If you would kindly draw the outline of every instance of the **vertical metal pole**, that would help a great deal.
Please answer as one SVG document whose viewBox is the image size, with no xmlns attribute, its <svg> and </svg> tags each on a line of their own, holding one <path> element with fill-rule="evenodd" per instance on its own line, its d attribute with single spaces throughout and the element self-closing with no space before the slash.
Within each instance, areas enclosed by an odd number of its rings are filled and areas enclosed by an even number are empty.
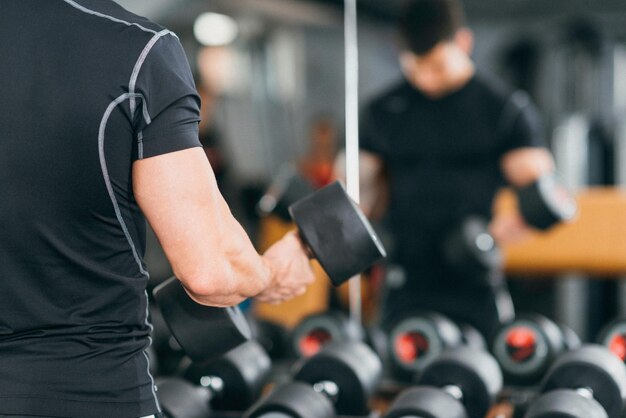
<svg viewBox="0 0 626 418">
<path fill-rule="evenodd" d="M 615 152 L 614 161 L 616 186 L 626 189 L 626 123 L 623 119 L 626 112 L 626 81 L 623 76 L 626 66 L 626 46 L 619 44 L 615 46 L 613 57 L 613 102 L 614 113 L 618 121 L 615 139 Z M 621 317 L 626 317 L 626 276 L 621 276 L 618 286 L 618 315 Z"/>
<path fill-rule="evenodd" d="M 358 205 L 360 201 L 359 178 L 359 71 L 358 60 L 359 56 L 358 45 L 357 0 L 344 0 L 344 7 L 345 76 L 345 85 L 346 151 L 346 186 L 348 194 Z M 360 275 L 350 279 L 350 315 L 352 320 L 358 324 L 362 324 L 362 308 Z"/>
<path fill-rule="evenodd" d="M 555 131 L 553 144 L 556 163 L 558 169 L 566 185 L 573 193 L 588 185 L 589 123 L 588 119 L 580 114 L 574 114 L 565 119 Z M 560 277 L 556 285 L 556 319 L 572 328 L 583 340 L 587 339 L 589 310 L 588 293 L 589 283 L 587 278 L 581 275 L 569 274 Z"/>
</svg>

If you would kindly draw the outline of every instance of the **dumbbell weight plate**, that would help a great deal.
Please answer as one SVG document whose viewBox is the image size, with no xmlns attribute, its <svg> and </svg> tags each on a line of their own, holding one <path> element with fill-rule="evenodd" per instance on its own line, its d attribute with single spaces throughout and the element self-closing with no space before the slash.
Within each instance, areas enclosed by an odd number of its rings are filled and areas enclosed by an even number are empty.
<svg viewBox="0 0 626 418">
<path fill-rule="evenodd" d="M 372 265 L 386 256 L 385 250 L 380 240 L 360 209 L 350 198 L 340 182 L 335 182 L 302 199 L 290 206 L 289 211 L 298 228 L 302 240 L 307 245 L 328 275 L 333 284 L 337 286 L 365 270 Z"/>
<path fill-rule="evenodd" d="M 496 270 L 502 266 L 502 255 L 494 239 L 489 232 L 487 219 L 476 216 L 469 216 L 462 223 L 448 233 L 442 241 L 442 249 L 447 265 L 458 272 L 470 277 L 484 277 L 485 273 Z"/>
<path fill-rule="evenodd" d="M 409 315 L 392 327 L 389 336 L 390 341 L 389 345 L 390 355 L 394 375 L 398 380 L 408 381 L 412 380 L 417 372 L 446 349 L 452 347 L 460 345 L 462 341 L 462 336 L 458 327 L 446 317 L 432 312 L 424 312 Z"/>
<path fill-rule="evenodd" d="M 173 277 L 160 285 L 154 290 L 154 296 L 169 329 L 186 354 L 196 363 L 204 363 L 217 358 L 251 338 L 251 330 L 241 310 L 237 307 L 221 308 L 211 307 L 198 304 L 189 297 L 179 280 Z"/>
<path fill-rule="evenodd" d="M 598 343 L 606 347 L 623 361 L 626 362 L 626 320 L 622 319 L 618 319 L 611 322 L 602 329 L 597 339 Z"/>
<path fill-rule="evenodd" d="M 176 378 L 163 378 L 156 381 L 158 399 L 164 413 L 167 418 L 207 418 L 210 413 L 209 405 L 211 398 L 211 394 L 206 388 L 197 387 L 182 379 Z"/>
<path fill-rule="evenodd" d="M 555 390 L 541 396 L 532 403 L 523 418 L 608 418 L 607 414 L 599 403 L 593 399 L 584 397 L 571 390 Z"/>
<path fill-rule="evenodd" d="M 439 388 L 428 386 L 421 386 L 408 389 L 402 392 L 393 402 L 384 418 L 468 418 L 467 414 L 463 405 L 457 400 Z"/>
<path fill-rule="evenodd" d="M 211 377 L 218 377 L 223 384 L 223 390 L 212 397 L 211 405 L 213 409 L 224 411 L 242 411 L 250 407 L 260 396 L 264 386 L 268 380 L 271 369 L 271 362 L 268 355 L 257 341 L 249 341 L 231 350 L 223 356 L 215 360 L 205 364 L 190 363 L 184 368 L 183 375 L 186 380 L 197 386 L 204 386 L 210 383 L 204 381 Z"/>
<path fill-rule="evenodd" d="M 508 383 L 523 384 L 536 383 L 543 375 L 555 357 L 564 350 L 564 338 L 559 327 L 552 321 L 540 315 L 532 314 L 522 316 L 510 323 L 503 325 L 497 332 L 493 341 L 492 351 L 503 371 Z"/>
<path fill-rule="evenodd" d="M 462 345 L 482 350 L 487 350 L 487 343 L 483 335 L 474 327 L 468 324 L 463 323 L 458 325 L 462 336 Z"/>
<path fill-rule="evenodd" d="M 572 389 L 587 388 L 591 390 L 594 398 L 602 405 L 609 418 L 620 418 L 626 398 L 626 367 L 622 361 L 614 355 L 605 347 L 598 345 L 584 345 L 579 349 L 572 352 L 567 352 L 558 357 L 548 372 L 542 384 L 542 393 L 557 389 Z"/>
<path fill-rule="evenodd" d="M 337 385 L 339 393 L 334 404 L 337 415 L 348 415 L 352 416 L 367 415 L 369 411 L 368 405 L 370 397 L 374 394 L 382 375 L 382 364 L 379 358 L 365 343 L 356 341 L 335 342 L 326 346 L 316 355 L 307 359 L 303 359 L 295 365 L 294 374 L 294 380 L 304 382 L 313 385 L 317 383 L 329 381 Z"/>
<path fill-rule="evenodd" d="M 561 183 L 554 174 L 545 174 L 535 182 L 517 191 L 518 197 L 518 203 L 521 214 L 528 224 L 543 230 L 547 229 L 557 223 L 573 219 L 577 212 L 577 204 L 574 198 Z"/>
<path fill-rule="evenodd" d="M 462 401 L 469 418 L 484 418 L 502 387 L 502 373 L 498 364 L 494 357 L 484 351 L 468 347 L 457 347 L 444 352 L 428 365 L 419 377 L 418 384 L 442 388 L 448 386 L 456 386 L 461 389 L 463 396 Z"/>
<path fill-rule="evenodd" d="M 334 311 L 310 315 L 306 317 L 293 329 L 292 334 L 291 342 L 293 350 L 297 357 L 309 357 L 318 353 L 324 345 L 334 342 L 356 340 L 358 341 L 364 338 L 363 329 L 342 312 Z"/>
<path fill-rule="evenodd" d="M 266 397 L 257 402 L 244 416 L 244 418 L 335 418 L 335 412 L 331 401 L 324 395 L 315 391 L 310 385 L 298 382 L 294 382 L 279 386 Z"/>
</svg>

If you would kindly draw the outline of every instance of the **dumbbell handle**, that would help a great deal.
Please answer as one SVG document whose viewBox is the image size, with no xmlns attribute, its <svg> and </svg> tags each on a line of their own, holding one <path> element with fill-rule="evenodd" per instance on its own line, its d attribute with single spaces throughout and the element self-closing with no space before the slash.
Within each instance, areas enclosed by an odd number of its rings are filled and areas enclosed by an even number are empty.
<svg viewBox="0 0 626 418">
<path fill-rule="evenodd" d="M 461 388 L 459 386 L 455 385 L 448 385 L 441 388 L 441 389 L 455 399 L 461 402 L 462 402 L 463 398 L 463 392 Z"/>
<path fill-rule="evenodd" d="M 326 396 L 334 403 L 337 401 L 340 391 L 338 386 L 335 382 L 329 381 L 321 381 L 313 385 L 314 392 L 320 393 Z"/>
<path fill-rule="evenodd" d="M 217 376 L 204 376 L 200 378 L 200 385 L 210 391 L 213 396 L 219 396 L 224 390 L 224 383 L 223 379 Z"/>
<path fill-rule="evenodd" d="M 588 387 L 582 387 L 584 388 L 579 388 L 575 390 L 578 394 L 588 399 L 594 399 L 594 393 L 592 389 Z"/>
</svg>

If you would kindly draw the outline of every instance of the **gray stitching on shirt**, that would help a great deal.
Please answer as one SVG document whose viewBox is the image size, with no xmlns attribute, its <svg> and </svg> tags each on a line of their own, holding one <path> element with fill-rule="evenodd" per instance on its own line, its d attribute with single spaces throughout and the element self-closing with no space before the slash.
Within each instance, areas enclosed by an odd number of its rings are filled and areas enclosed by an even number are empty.
<svg viewBox="0 0 626 418">
<path fill-rule="evenodd" d="M 147 372 L 150 378 L 151 382 L 151 390 L 154 397 L 156 406 L 159 413 L 162 411 L 155 391 L 155 384 L 154 379 L 150 371 L 150 360 L 145 350 L 143 353 L 147 361 L 148 366 L 147 367 Z M 148 296 L 147 291 L 144 291 L 146 304 L 145 317 L 145 321 L 144 319 L 145 324 L 149 327 L 151 333 L 154 328 L 152 324 L 148 321 L 149 309 L 149 300 Z M 149 342 L 152 346 L 152 339 L 149 335 L 148 337 Z"/>
<path fill-rule="evenodd" d="M 138 134 L 138 159 L 143 159 L 143 131 L 140 131 Z"/>
<path fill-rule="evenodd" d="M 79 4 L 72 0 L 62 0 L 67 4 L 85 13 L 92 15 L 110 20 L 114 22 L 120 23 L 124 24 L 128 26 L 135 26 L 146 32 L 157 34 L 155 30 L 149 29 L 136 23 L 133 23 L 116 18 L 112 16 L 101 13 L 87 8 Z"/>
<path fill-rule="evenodd" d="M 129 93 L 134 94 L 139 73 L 148 55 L 158 40 L 162 37 L 166 35 L 172 33 L 168 30 L 162 30 L 154 35 L 146 45 L 143 50 L 138 59 L 133 69 L 129 83 Z M 130 105 L 131 115 L 134 115 L 136 108 L 136 102 L 134 97 L 131 97 L 130 101 Z M 144 106 L 145 108 L 145 101 Z"/>
<path fill-rule="evenodd" d="M 131 97 L 131 93 L 125 93 L 117 98 L 109 105 L 104 114 L 100 126 L 98 140 L 99 154 L 100 162 L 105 184 L 114 208 L 118 221 L 122 228 L 126 238 L 131 248 L 133 255 L 141 273 L 149 278 L 148 272 L 143 267 L 142 263 L 123 218 L 116 198 L 114 192 L 109 175 L 104 152 L 104 143 L 106 126 L 113 111 L 119 104 Z"/>
</svg>

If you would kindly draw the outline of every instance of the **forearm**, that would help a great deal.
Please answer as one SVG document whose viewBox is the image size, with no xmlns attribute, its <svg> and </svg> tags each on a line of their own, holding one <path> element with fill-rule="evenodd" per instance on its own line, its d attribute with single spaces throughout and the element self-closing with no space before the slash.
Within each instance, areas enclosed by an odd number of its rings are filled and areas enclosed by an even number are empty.
<svg viewBox="0 0 626 418">
<path fill-rule="evenodd" d="M 257 253 L 243 229 L 231 214 L 217 187 L 213 173 L 201 149 L 192 149 L 136 162 L 133 171 L 134 190 L 136 199 L 162 245 L 175 274 L 185 287 L 192 298 L 202 304 L 221 306 L 236 304 L 263 291 L 273 280 L 272 268 Z"/>
</svg>

